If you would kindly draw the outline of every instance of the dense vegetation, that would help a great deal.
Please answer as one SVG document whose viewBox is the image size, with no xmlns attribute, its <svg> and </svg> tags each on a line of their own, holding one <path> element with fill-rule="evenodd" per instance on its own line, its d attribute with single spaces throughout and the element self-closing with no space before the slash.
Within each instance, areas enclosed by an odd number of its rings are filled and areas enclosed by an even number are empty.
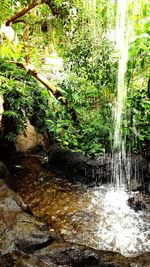
<svg viewBox="0 0 150 267">
<path fill-rule="evenodd" d="M 116 97 L 118 58 L 114 43 L 109 36 L 114 27 L 115 21 L 116 4 L 105 0 L 89 1 L 72 0 L 68 1 L 35 1 L 22 0 L 18 1 L 4 1 L 0 5 L 2 11 L 0 19 L 1 24 L 6 23 L 8 28 L 11 23 L 15 33 L 11 40 L 1 32 L 0 73 L 0 79 L 1 87 L 0 92 L 5 100 L 3 120 L 7 129 L 5 139 L 14 141 L 17 134 L 24 131 L 28 118 L 40 132 L 47 132 L 64 146 L 74 150 L 81 150 L 88 154 L 99 154 L 108 153 L 112 150 L 113 134 L 113 108 Z M 148 28 L 148 1 L 139 1 L 137 5 L 134 0 L 129 6 L 128 15 L 133 24 L 129 49 L 128 67 L 126 77 L 128 89 L 127 115 L 124 119 L 124 133 L 126 131 L 127 149 L 131 149 L 134 153 L 141 151 L 150 139 L 150 90 L 148 58 L 150 35 Z M 58 91 L 54 93 L 35 79 L 37 73 L 21 68 L 25 62 L 27 67 L 33 65 L 55 85 Z M 13 15 L 32 3 L 36 4 L 33 8 L 9 24 L 9 19 Z M 96 7 L 92 3 L 97 3 Z"/>
</svg>

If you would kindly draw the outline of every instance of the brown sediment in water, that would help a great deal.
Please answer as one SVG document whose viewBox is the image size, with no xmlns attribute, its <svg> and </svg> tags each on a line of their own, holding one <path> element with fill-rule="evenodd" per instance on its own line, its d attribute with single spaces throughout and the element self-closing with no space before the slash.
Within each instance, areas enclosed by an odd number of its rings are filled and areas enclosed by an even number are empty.
<svg viewBox="0 0 150 267">
<path fill-rule="evenodd" d="M 72 216 L 78 213 L 82 212 L 86 209 L 89 204 L 90 195 L 87 195 L 86 188 L 80 185 L 74 185 L 64 179 L 60 178 L 57 174 L 53 173 L 46 168 L 45 169 L 41 163 L 41 159 L 37 157 L 31 156 L 19 158 L 13 163 L 12 162 L 10 168 L 16 166 L 16 171 L 11 173 L 11 188 L 19 194 L 32 211 L 35 217 L 45 222 L 57 232 L 61 233 L 64 235 L 76 235 L 78 231 L 80 231 L 82 227 L 81 223 L 76 223 L 72 221 Z"/>
<path fill-rule="evenodd" d="M 105 203 L 103 191 L 99 191 L 99 189 L 93 188 L 89 189 L 81 184 L 72 184 L 67 180 L 52 172 L 42 164 L 42 158 L 35 156 L 29 156 L 25 157 L 19 157 L 11 161 L 10 167 L 11 177 L 11 188 L 19 194 L 25 203 L 29 206 L 33 213 L 34 217 L 45 223 L 49 226 L 49 230 L 54 232 L 58 236 L 62 237 L 64 241 L 68 241 L 75 244 L 85 245 L 99 250 L 102 246 L 99 246 L 100 239 L 107 239 L 109 236 L 102 236 L 102 229 L 99 229 L 99 224 L 103 229 L 103 224 L 106 224 L 107 232 L 111 231 L 111 223 L 108 224 L 110 214 L 104 210 L 103 204 Z M 117 246 L 117 250 L 111 246 L 110 250 L 121 252 Z M 102 247 L 103 250 L 108 250 L 106 246 Z M 110 212 L 114 213 L 114 207 Z M 146 215 L 146 219 L 150 220 Z M 105 187 L 104 189 L 110 190 Z M 141 249 L 140 253 L 142 253 Z"/>
</svg>

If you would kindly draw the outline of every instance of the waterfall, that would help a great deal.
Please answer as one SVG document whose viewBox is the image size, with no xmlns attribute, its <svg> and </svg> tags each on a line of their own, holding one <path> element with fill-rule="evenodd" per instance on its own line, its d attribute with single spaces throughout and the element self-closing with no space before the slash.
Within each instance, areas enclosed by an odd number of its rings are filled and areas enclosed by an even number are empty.
<svg viewBox="0 0 150 267">
<path fill-rule="evenodd" d="M 127 88 L 125 82 L 125 77 L 127 65 L 128 55 L 128 35 L 127 18 L 127 14 L 128 0 L 118 0 L 117 3 L 116 27 L 115 33 L 116 45 L 119 55 L 118 81 L 117 82 L 117 96 L 114 115 L 114 140 L 113 147 L 112 160 L 113 170 L 112 181 L 117 188 L 125 187 L 129 178 L 129 170 L 128 166 L 131 165 L 127 161 L 125 146 L 125 137 L 122 132 L 123 120 L 125 116 L 126 108 L 127 92 Z"/>
</svg>

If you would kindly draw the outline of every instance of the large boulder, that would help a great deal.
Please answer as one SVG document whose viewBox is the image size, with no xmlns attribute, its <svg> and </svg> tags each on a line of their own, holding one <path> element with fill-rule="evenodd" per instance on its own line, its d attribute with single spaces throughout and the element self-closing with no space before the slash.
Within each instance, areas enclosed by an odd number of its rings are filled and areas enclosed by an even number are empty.
<svg viewBox="0 0 150 267">
<path fill-rule="evenodd" d="M 17 153 L 18 152 L 22 152 L 24 153 L 40 145 L 44 145 L 43 144 L 42 136 L 37 133 L 33 125 L 31 125 L 30 121 L 27 121 L 27 125 L 26 128 L 25 133 L 19 134 L 16 138 L 15 145 Z"/>
<path fill-rule="evenodd" d="M 110 180 L 111 171 L 110 170 L 110 161 L 108 158 L 100 157 L 97 159 L 92 159 L 88 157 L 83 155 L 83 153 L 79 152 L 73 152 L 69 150 L 65 149 L 63 149 L 58 145 L 52 145 L 48 153 L 48 164 L 50 169 L 58 172 L 62 175 L 63 175 L 70 180 L 74 182 L 79 182 L 79 181 L 86 184 L 92 184 L 106 182 Z"/>
<path fill-rule="evenodd" d="M 51 170 L 55 171 L 69 179 L 72 182 L 80 182 L 85 184 L 92 185 L 110 182 L 112 177 L 113 170 L 112 165 L 112 161 L 111 157 L 104 157 L 104 156 L 92 158 L 83 155 L 83 153 L 77 152 L 73 152 L 69 150 L 61 148 L 58 144 L 52 145 L 48 153 L 48 165 Z M 142 190 L 148 193 L 150 192 L 150 162 L 148 158 L 144 158 L 141 156 L 136 155 L 132 155 L 128 160 L 130 164 L 130 183 L 129 188 L 132 190 Z M 125 166 L 122 167 L 125 168 Z"/>
</svg>

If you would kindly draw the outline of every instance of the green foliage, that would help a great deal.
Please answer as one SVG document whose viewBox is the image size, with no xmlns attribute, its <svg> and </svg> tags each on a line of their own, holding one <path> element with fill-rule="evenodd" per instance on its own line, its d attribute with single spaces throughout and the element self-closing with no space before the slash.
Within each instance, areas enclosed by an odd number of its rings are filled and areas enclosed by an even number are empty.
<svg viewBox="0 0 150 267">
<path fill-rule="evenodd" d="M 53 103 L 53 109 L 49 109 L 47 120 L 48 129 L 50 133 L 53 133 L 55 137 L 63 146 L 76 151 L 82 151 L 88 154 L 92 155 L 97 154 L 95 155 L 103 154 L 110 149 L 111 143 L 111 135 L 110 137 L 111 126 L 107 123 L 110 122 L 108 115 L 109 114 L 111 118 L 110 110 L 105 110 L 106 114 L 101 115 L 96 109 L 87 114 L 86 110 L 82 110 L 82 113 L 80 113 L 80 124 L 79 126 L 74 125 L 71 119 L 70 114 L 67 113 L 66 109 L 61 107 L 59 103 Z"/>
<path fill-rule="evenodd" d="M 47 26 L 49 31 L 41 32 L 41 27 L 48 16 L 48 6 L 40 6 L 35 9 L 39 15 L 35 17 L 33 12 L 25 16 L 29 23 L 32 38 L 30 38 L 30 54 L 32 61 L 40 66 L 44 53 L 44 44 L 48 47 L 48 51 L 51 51 L 51 45 L 56 47 L 59 55 L 64 59 L 64 64 L 65 68 L 63 74 L 65 79 L 57 85 L 65 91 L 66 97 L 78 114 L 80 123 L 77 127 L 73 122 L 65 107 L 62 107 L 57 101 L 50 99 L 45 90 L 39 89 L 38 85 L 21 70 L 5 62 L 4 70 L 1 63 L 1 69 L 8 81 L 2 89 L 6 104 L 5 111 L 5 118 L 13 120 L 14 128 L 8 132 L 14 139 L 15 135 L 24 129 L 27 119 L 31 120 L 40 132 L 48 131 L 54 135 L 57 140 L 65 146 L 75 150 L 81 150 L 89 154 L 101 154 L 111 149 L 111 139 L 112 123 L 111 108 L 114 96 L 114 91 L 116 80 L 115 74 L 117 69 L 116 58 L 113 58 L 113 48 L 104 33 L 106 28 L 107 18 L 107 8 L 106 1 L 100 2 L 97 6 L 97 10 L 87 4 L 86 1 L 55 1 L 59 10 L 63 10 L 63 15 L 55 19 L 47 20 Z M 22 60 L 25 54 L 20 42 L 20 47 L 11 48 L 8 45 L 3 48 L 3 54 L 10 60 Z M 15 25 L 15 28 L 18 33 L 19 39 L 21 36 L 22 26 Z M 97 37 L 94 41 L 93 30 Z M 21 53 L 17 54 L 17 48 Z M 95 26 L 93 20 L 97 21 Z M 48 37 L 51 43 L 47 42 Z M 100 23 L 102 27 L 97 27 Z M 101 34 L 101 39 L 97 36 Z M 37 57 L 40 51 L 40 56 Z"/>
<path fill-rule="evenodd" d="M 145 149 L 146 144 L 150 141 L 150 99 L 148 98 L 147 89 L 147 81 L 140 83 L 142 82 L 136 81 L 136 83 L 132 84 L 132 92 L 128 98 L 128 104 L 127 102 L 128 112 L 128 132 L 127 130 L 128 149 L 135 153 L 138 153 Z"/>
<path fill-rule="evenodd" d="M 71 131 L 73 136 L 70 140 L 69 129 L 65 130 L 65 141 L 68 146 L 73 149 L 77 148 L 90 154 L 101 154 L 107 151 L 107 152 L 111 150 L 111 141 L 113 125 L 112 122 L 112 113 L 111 109 L 114 99 L 116 83 L 117 64 L 116 59 L 114 56 L 114 51 L 113 47 L 104 35 L 101 39 L 94 43 L 93 36 L 89 30 L 79 28 L 71 38 L 71 43 L 65 44 L 65 49 L 61 47 L 58 47 L 58 52 L 64 58 L 65 78 L 60 85 L 67 94 L 67 98 L 79 115 L 80 119 L 80 128 L 76 130 L 76 138 L 74 138 L 74 131 Z M 71 141 L 75 139 L 75 141 Z"/>
<path fill-rule="evenodd" d="M 5 101 L 5 111 L 3 119 L 8 128 L 7 139 L 14 140 L 17 134 L 24 131 L 28 119 L 35 125 L 39 132 L 43 132 L 47 131 L 51 134 L 64 146 L 74 150 L 83 151 L 88 154 L 101 154 L 111 151 L 113 127 L 112 108 L 114 105 L 116 94 L 116 86 L 118 63 L 112 43 L 108 39 L 108 31 L 113 29 L 115 24 L 116 5 L 116 1 L 97 0 L 94 6 L 95 1 L 77 0 L 66 1 L 56 0 L 54 2 L 58 11 L 58 16 L 54 17 L 47 5 L 39 5 L 23 17 L 25 19 L 30 31 L 29 41 L 31 62 L 35 64 L 41 71 L 45 71 L 45 75 L 51 78 L 51 66 L 44 63 L 45 57 L 49 57 L 49 54 L 57 51 L 57 54 L 63 58 L 64 64 L 64 69 L 60 69 L 61 79 L 54 80 L 55 85 L 60 87 L 65 93 L 65 96 L 70 104 L 77 112 L 79 119 L 79 126 L 73 122 L 70 114 L 68 114 L 66 107 L 62 107 L 54 98 L 49 96 L 48 92 L 42 87 L 23 70 L 8 62 L 9 60 L 20 61 L 25 61 L 25 47 L 22 40 L 24 28 L 24 24 L 14 24 L 13 26 L 20 42 L 15 46 L 10 43 L 3 43 L 1 47 L 0 57 L 0 77 L 1 87 L 0 92 L 3 96 Z M 127 116 L 124 120 L 124 127 L 123 132 L 127 134 L 127 149 L 131 149 L 134 152 L 138 152 L 143 149 L 146 142 L 150 141 L 150 129 L 149 125 L 150 117 L 149 111 L 150 105 L 150 101 L 147 95 L 147 83 L 149 75 L 148 57 L 150 40 L 149 35 L 149 23 L 147 18 L 149 15 L 148 0 L 142 1 L 130 1 L 128 9 L 130 19 L 129 23 L 133 25 L 130 41 L 128 66 L 126 75 L 128 86 Z M 5 21 L 8 15 L 12 15 L 12 9 L 9 8 L 10 2 L 3 1 L 0 5 L 1 11 L 0 23 Z M 13 7 L 16 12 L 32 1 L 26 0 L 17 1 L 13 0 Z"/>
<path fill-rule="evenodd" d="M 137 153 L 142 151 L 150 140 L 150 100 L 148 96 L 148 87 L 149 71 L 150 65 L 149 67 L 150 57 L 149 53 L 150 41 L 150 37 L 148 17 L 150 12 L 149 7 L 148 1 L 139 1 L 140 9 L 140 14 L 136 12 L 139 11 L 132 6 L 131 7 L 131 18 L 133 22 L 134 28 L 133 38 L 131 40 L 129 51 L 129 56 L 127 76 L 128 84 L 128 99 L 127 106 L 128 116 L 127 129 L 128 127 L 127 136 L 127 147 L 133 151 L 131 152 Z M 133 6 L 137 3 L 132 3 Z"/>
<path fill-rule="evenodd" d="M 10 0 L 1 0 L 0 3 L 0 25 L 5 22 L 5 21 L 8 17 L 10 13 L 10 7 L 12 3 L 12 1 Z"/>
<path fill-rule="evenodd" d="M 17 134 L 22 132 L 25 130 L 27 119 L 34 120 L 34 115 L 36 119 L 39 115 L 39 119 L 36 120 L 36 124 L 37 128 L 44 131 L 44 120 L 40 119 L 44 117 L 48 106 L 47 102 L 48 94 L 43 98 L 43 93 L 41 89 L 37 83 L 32 77 L 26 76 L 26 72 L 18 68 L 13 64 L 8 63 L 1 59 L 0 62 L 0 83 L 1 89 L 0 91 L 3 96 L 4 100 L 4 110 L 3 121 L 8 131 L 6 134 L 6 138 L 10 141 L 14 141 Z M 36 111 L 36 116 L 35 114 Z"/>
</svg>

